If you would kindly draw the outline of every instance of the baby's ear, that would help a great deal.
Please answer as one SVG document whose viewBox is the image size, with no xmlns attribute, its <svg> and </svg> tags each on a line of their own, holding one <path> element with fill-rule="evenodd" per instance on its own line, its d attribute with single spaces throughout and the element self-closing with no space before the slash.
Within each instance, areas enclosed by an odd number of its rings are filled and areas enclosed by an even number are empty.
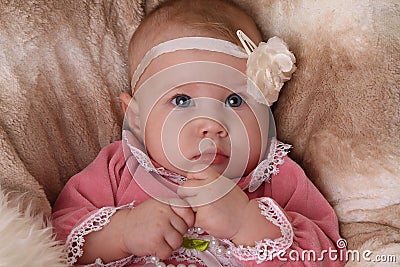
<svg viewBox="0 0 400 267">
<path fill-rule="evenodd" d="M 119 97 L 121 101 L 121 106 L 125 115 L 127 108 L 128 107 L 130 102 L 132 98 L 128 93 L 124 92 L 122 92 Z"/>
<path fill-rule="evenodd" d="M 138 102 L 127 93 L 124 92 L 120 94 L 121 104 L 124 114 L 124 127 L 128 126 L 130 130 L 134 133 L 135 136 L 139 138 L 140 136 L 140 130 L 139 109 Z"/>
</svg>

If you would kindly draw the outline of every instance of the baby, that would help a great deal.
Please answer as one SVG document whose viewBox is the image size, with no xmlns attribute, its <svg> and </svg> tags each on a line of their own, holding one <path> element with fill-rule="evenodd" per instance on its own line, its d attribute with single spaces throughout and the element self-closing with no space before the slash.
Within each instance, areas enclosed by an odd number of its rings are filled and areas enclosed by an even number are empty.
<svg viewBox="0 0 400 267">
<path fill-rule="evenodd" d="M 108 145 L 88 167 L 70 179 L 61 193 L 54 207 L 53 222 L 58 239 L 65 241 L 69 265 L 84 264 L 91 266 L 190 266 L 268 266 L 301 263 L 301 254 L 305 249 L 316 253 L 314 258 L 308 259 L 312 265 L 343 265 L 343 260 L 328 258 L 326 252 L 336 250 L 335 243 L 340 239 L 337 219 L 332 208 L 305 175 L 301 168 L 287 156 L 290 146 L 276 140 L 273 119 L 269 107 L 276 101 L 281 88 L 295 70 L 295 58 L 281 39 L 273 37 L 267 43 L 261 42 L 261 35 L 253 20 L 243 11 L 229 1 L 217 0 L 170 0 L 163 3 L 145 18 L 132 37 L 129 48 L 129 60 L 132 94 L 122 93 L 120 97 L 125 115 L 122 140 Z"/>
</svg>

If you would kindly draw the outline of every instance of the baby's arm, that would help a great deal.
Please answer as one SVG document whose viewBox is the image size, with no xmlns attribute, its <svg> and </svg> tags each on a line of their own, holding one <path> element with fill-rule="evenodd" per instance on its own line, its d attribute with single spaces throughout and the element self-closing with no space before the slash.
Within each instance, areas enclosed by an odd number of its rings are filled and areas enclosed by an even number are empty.
<svg viewBox="0 0 400 267">
<path fill-rule="evenodd" d="M 281 230 L 285 238 L 276 240 L 262 240 L 251 247 L 242 249 L 236 246 L 230 247 L 237 259 L 245 266 L 253 266 L 255 260 L 261 266 L 341 266 L 345 265 L 345 259 L 341 256 L 345 255 L 345 250 L 338 248 L 335 243 L 340 240 L 337 218 L 332 208 L 323 196 L 307 177 L 302 169 L 289 157 L 285 157 L 283 164 L 279 166 L 279 173 L 273 176 L 271 182 L 265 184 L 256 191 L 250 194 L 250 198 L 254 198 L 259 202 L 262 213 L 281 226 Z M 269 242 L 273 246 L 266 246 Z M 253 251 L 252 256 L 247 253 Z M 328 254 L 332 252 L 332 257 Z"/>
<path fill-rule="evenodd" d="M 110 145 L 103 149 L 95 160 L 85 169 L 70 179 L 61 192 L 54 206 L 52 223 L 58 239 L 66 243 L 67 261 L 70 266 L 79 262 L 92 263 L 99 258 L 106 262 L 115 259 L 121 259 L 120 264 L 115 266 L 123 266 L 126 261 L 138 261 L 142 258 L 137 255 L 143 255 L 146 251 L 151 251 L 148 255 L 155 254 L 150 244 L 156 237 L 153 232 L 163 235 L 167 240 L 163 245 L 166 249 L 159 255 L 160 250 L 157 250 L 156 255 L 162 257 L 179 242 L 176 232 L 180 234 L 193 223 L 193 213 L 190 209 L 180 210 L 152 200 L 145 201 L 148 197 L 135 182 L 126 164 L 131 164 L 131 169 L 135 175 L 139 172 L 146 173 L 131 157 L 126 163 L 123 153 L 121 143 L 117 142 Z M 131 253 L 138 253 L 134 257 L 120 258 Z M 175 229 L 171 235 L 169 229 Z M 159 246 L 160 242 L 151 244 Z"/>
</svg>

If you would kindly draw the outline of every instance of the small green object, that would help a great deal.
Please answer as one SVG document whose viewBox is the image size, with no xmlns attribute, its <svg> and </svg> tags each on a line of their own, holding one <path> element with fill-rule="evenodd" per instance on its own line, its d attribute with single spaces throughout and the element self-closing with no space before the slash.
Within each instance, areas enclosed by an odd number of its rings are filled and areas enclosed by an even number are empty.
<svg viewBox="0 0 400 267">
<path fill-rule="evenodd" d="M 186 237 L 183 237 L 182 247 L 189 249 L 194 249 L 200 251 L 205 251 L 207 248 L 210 242 L 208 241 L 203 240 L 199 239 L 190 239 Z"/>
</svg>

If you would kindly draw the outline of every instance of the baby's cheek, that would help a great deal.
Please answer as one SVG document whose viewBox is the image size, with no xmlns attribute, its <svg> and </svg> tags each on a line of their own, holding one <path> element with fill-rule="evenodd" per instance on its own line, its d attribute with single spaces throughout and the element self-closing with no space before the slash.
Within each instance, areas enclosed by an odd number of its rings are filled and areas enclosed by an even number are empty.
<svg viewBox="0 0 400 267">
<path fill-rule="evenodd" d="M 162 133 L 160 125 L 157 125 L 153 123 L 147 123 L 144 134 L 144 143 L 147 151 L 154 159 L 160 157 L 158 156 L 162 154 L 163 149 L 162 148 L 162 139 L 161 135 Z"/>
<path fill-rule="evenodd" d="M 178 147 L 179 151 L 186 159 L 190 160 L 190 158 L 189 151 L 193 151 L 191 152 L 193 153 L 197 152 L 198 148 L 196 147 L 196 143 L 192 135 L 189 134 L 188 131 L 182 130 L 179 134 L 179 135 L 176 140 L 173 140 L 178 143 Z"/>
<path fill-rule="evenodd" d="M 266 149 L 262 147 L 262 143 L 260 131 L 258 127 L 254 127 L 250 130 L 248 130 L 249 146 L 247 149 L 249 149 L 249 159 L 246 170 L 246 175 L 253 170 L 257 166 L 261 159 L 261 155 L 263 155 L 263 151 Z"/>
</svg>

